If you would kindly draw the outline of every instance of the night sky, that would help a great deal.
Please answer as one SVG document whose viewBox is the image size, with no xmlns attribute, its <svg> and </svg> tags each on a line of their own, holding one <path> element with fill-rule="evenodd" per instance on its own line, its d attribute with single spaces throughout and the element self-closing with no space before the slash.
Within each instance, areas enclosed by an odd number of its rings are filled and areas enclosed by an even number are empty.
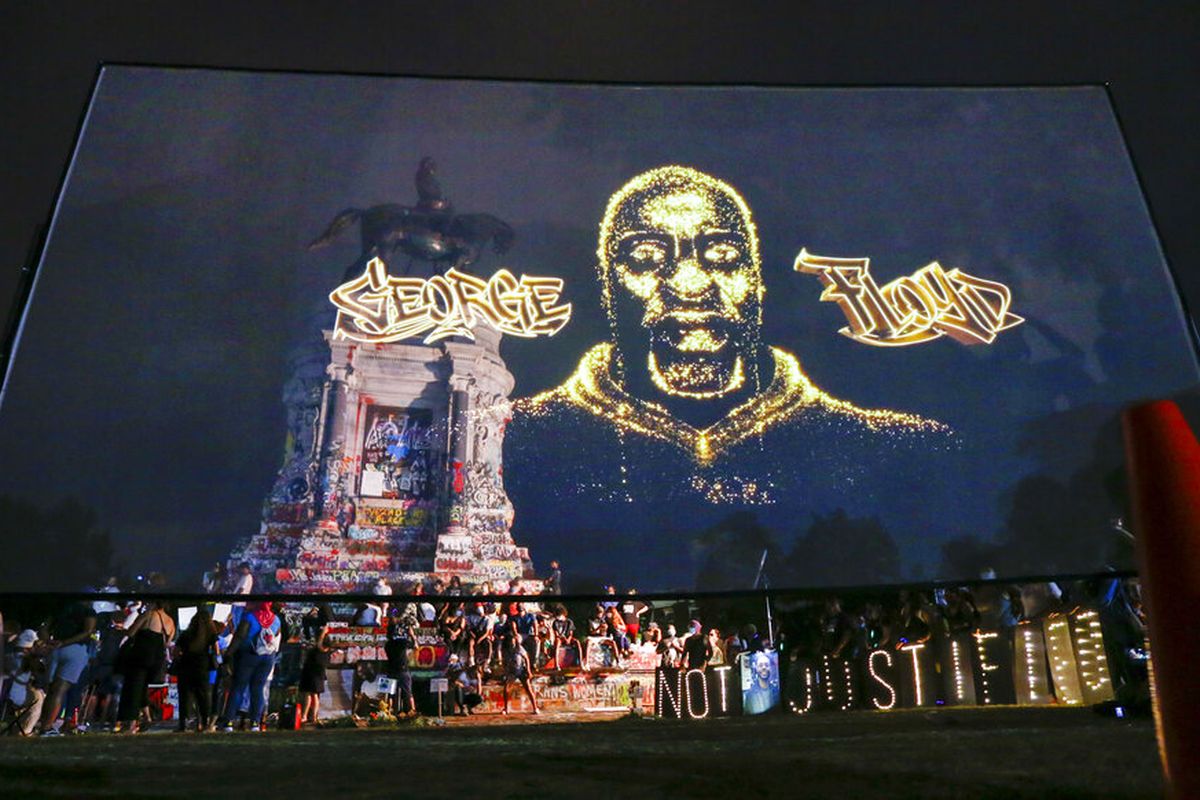
<svg viewBox="0 0 1200 800">
<path fill-rule="evenodd" d="M 763 247 L 764 340 L 794 352 L 818 387 L 858 405 L 910 411 L 948 423 L 961 435 L 970 468 L 928 477 L 959 501 L 918 532 L 886 518 L 908 575 L 935 575 L 939 543 L 960 535 L 993 536 L 1017 479 L 1036 474 L 1067 476 L 1091 459 L 1102 424 L 1133 399 L 1170 395 L 1196 383 L 1196 366 L 1154 234 L 1103 90 L 766 90 L 625 88 L 109 68 L 102 77 L 52 230 L 0 413 L 0 492 L 47 506 L 72 496 L 95 508 L 132 570 L 160 569 L 188 578 L 258 528 L 260 509 L 283 455 L 285 420 L 281 396 L 290 353 L 328 322 L 327 294 L 359 252 L 356 232 L 312 253 L 304 248 L 343 207 L 416 202 L 412 176 L 422 155 L 437 158 L 443 186 L 459 211 L 495 213 L 515 228 L 518 242 L 503 259 L 488 254 L 477 267 L 563 277 L 575 317 L 554 339 L 505 340 L 502 351 L 522 397 L 561 383 L 587 348 L 607 336 L 594 271 L 597 226 L 609 195 L 639 171 L 669 163 L 690 165 L 735 185 L 753 209 Z M 818 279 L 791 271 L 801 246 L 823 255 L 868 256 L 879 284 L 933 261 L 1009 285 L 1024 324 L 985 347 L 968 348 L 948 340 L 902 349 L 865 347 L 835 333 L 846 319 L 833 303 L 819 303 Z M 804 518 L 814 499 L 799 497 L 776 512 Z M 534 563 L 571 556 L 533 551 Z M 1079 553 L 1078 567 L 1094 567 L 1093 553 Z"/>
</svg>

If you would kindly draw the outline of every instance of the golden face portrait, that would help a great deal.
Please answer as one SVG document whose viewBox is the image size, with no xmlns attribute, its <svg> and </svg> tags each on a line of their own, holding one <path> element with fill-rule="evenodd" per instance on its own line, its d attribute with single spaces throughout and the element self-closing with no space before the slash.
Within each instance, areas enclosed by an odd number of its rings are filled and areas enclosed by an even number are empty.
<svg viewBox="0 0 1200 800">
<path fill-rule="evenodd" d="M 761 311 L 764 294 L 758 236 L 749 208 L 737 191 L 725 182 L 691 168 L 670 165 L 636 175 L 610 197 L 600 228 L 597 258 L 602 297 L 614 339 L 594 345 L 582 357 L 574 373 L 558 387 L 517 402 L 519 411 L 538 416 L 569 408 L 581 410 L 619 430 L 623 436 L 655 439 L 690 454 L 700 470 L 707 470 L 733 448 L 814 409 L 878 432 L 906 429 L 949 430 L 939 422 L 885 409 L 863 409 L 825 393 L 808 379 L 795 355 L 761 341 Z M 770 487 L 755 480 L 728 480 L 695 473 L 689 485 L 712 502 L 772 503 Z M 716 402 L 691 404 L 717 409 L 709 421 L 683 418 L 662 397 Z M 646 369 L 649 380 L 633 386 L 632 372 Z M 647 395 L 647 385 L 661 394 Z"/>
<path fill-rule="evenodd" d="M 714 397 L 733 391 L 745 384 L 746 367 L 761 319 L 761 301 L 764 293 L 757 235 L 749 209 L 732 186 L 691 168 L 668 166 L 637 175 L 611 197 L 601 228 L 598 254 L 605 305 L 611 315 L 624 302 L 640 309 L 640 323 L 649 335 L 647 366 L 659 390 L 686 397 Z"/>
</svg>

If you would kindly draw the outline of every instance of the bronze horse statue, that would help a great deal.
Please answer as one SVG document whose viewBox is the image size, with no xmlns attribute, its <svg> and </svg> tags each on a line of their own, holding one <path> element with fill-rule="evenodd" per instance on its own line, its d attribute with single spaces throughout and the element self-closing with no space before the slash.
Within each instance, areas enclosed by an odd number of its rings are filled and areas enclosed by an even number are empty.
<svg viewBox="0 0 1200 800">
<path fill-rule="evenodd" d="M 511 227 L 496 216 L 484 213 L 455 214 L 449 201 L 444 198 L 436 178 L 436 166 L 431 158 L 422 159 L 416 178 L 419 200 L 417 205 L 382 204 L 365 209 L 349 208 L 339 213 L 320 236 L 308 245 L 309 250 L 322 247 L 333 241 L 347 228 L 358 222 L 360 228 L 363 260 L 377 255 L 393 268 L 392 257 L 399 251 L 414 259 L 463 269 L 477 260 L 489 242 L 496 254 L 503 254 L 511 248 L 515 235 Z"/>
</svg>

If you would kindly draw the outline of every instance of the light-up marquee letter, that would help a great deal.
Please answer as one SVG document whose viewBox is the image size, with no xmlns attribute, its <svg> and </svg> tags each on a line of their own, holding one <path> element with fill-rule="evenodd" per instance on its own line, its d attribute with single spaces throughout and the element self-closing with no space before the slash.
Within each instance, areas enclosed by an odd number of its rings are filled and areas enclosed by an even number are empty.
<svg viewBox="0 0 1200 800">
<path fill-rule="evenodd" d="M 722 717 L 728 714 L 730 709 L 728 685 L 732 671 L 732 667 L 726 666 L 722 666 L 713 668 L 710 674 L 717 679 L 719 688 L 719 713 Z"/>
<path fill-rule="evenodd" d="M 522 275 L 519 279 L 506 269 L 500 269 L 487 281 L 454 269 L 428 279 L 389 276 L 383 261 L 373 257 L 362 275 L 341 285 L 330 294 L 330 300 L 338 310 L 334 336 L 366 343 L 387 343 L 423 335 L 426 344 L 455 335 L 474 339 L 473 329 L 483 322 L 503 333 L 528 338 L 557 333 L 570 319 L 572 307 L 570 303 L 557 305 L 563 286 L 562 279 Z"/>
<path fill-rule="evenodd" d="M 794 698 L 788 700 L 789 707 L 793 713 L 800 714 L 806 714 L 813 710 L 814 705 L 816 690 L 815 686 L 816 682 L 815 669 L 807 663 L 802 666 L 804 677 L 803 704 L 797 703 Z"/>
<path fill-rule="evenodd" d="M 820 300 L 837 302 L 850 324 L 838 331 L 860 343 L 878 346 L 903 346 L 924 343 L 946 335 L 965 345 L 991 344 L 999 333 L 1020 324 L 1025 319 L 1010 312 L 1011 292 L 1004 284 L 972 276 L 956 268 L 948 271 L 935 261 L 910 276 L 902 276 L 880 287 L 869 274 L 869 258 L 839 258 L 814 255 L 802 249 L 794 261 L 795 271 L 818 275 L 824 287 Z"/>
<path fill-rule="evenodd" d="M 895 707 L 897 699 L 896 689 L 885 679 L 891 674 L 893 666 L 893 657 L 887 650 L 879 649 L 870 652 L 867 658 L 867 665 L 870 677 L 889 692 L 886 702 L 875 696 L 870 697 L 875 708 L 881 710 L 889 710 Z M 876 667 L 876 660 L 877 656 L 882 656 L 885 668 Z"/>
<path fill-rule="evenodd" d="M 1083 703 L 1083 695 L 1071 639 L 1069 620 L 1059 615 L 1053 615 L 1044 620 L 1044 636 L 1051 665 L 1055 696 L 1060 703 L 1067 705 L 1079 705 Z"/>
<path fill-rule="evenodd" d="M 732 668 L 727 666 L 713 669 L 708 672 L 698 669 L 658 668 L 655 673 L 655 715 L 661 717 L 680 719 L 703 719 L 710 716 L 728 716 L 734 710 L 730 700 L 729 682 Z"/>
<path fill-rule="evenodd" d="M 854 683 L 849 662 L 843 659 L 838 659 L 825 655 L 822 659 L 821 677 L 825 685 L 826 701 L 829 707 L 836 707 L 843 711 L 853 708 L 855 704 L 854 689 Z"/>
<path fill-rule="evenodd" d="M 928 695 L 930 694 L 926 685 L 926 677 L 922 669 L 922 652 L 926 646 L 923 642 L 903 645 L 900 650 L 911 655 L 912 677 L 913 677 L 912 686 L 913 692 L 912 705 L 916 707 L 927 705 L 927 701 L 931 699 Z"/>
<path fill-rule="evenodd" d="M 1075 615 L 1070 626 L 1083 701 L 1089 705 L 1104 702 L 1113 698 L 1113 690 L 1108 668 L 1099 614 L 1095 611 L 1089 610 Z"/>
<path fill-rule="evenodd" d="M 1016 661 L 1014 673 L 1015 687 L 1018 705 L 1033 705 L 1046 704 L 1052 701 L 1045 664 L 1047 655 L 1045 642 L 1041 627 L 1025 620 L 1015 627 Z"/>
<path fill-rule="evenodd" d="M 708 716 L 709 712 L 708 693 L 708 686 L 704 671 L 699 669 L 690 669 L 684 675 L 683 680 L 686 690 L 687 712 L 692 719 L 700 719 Z M 693 677 L 699 677 L 699 683 L 695 684 L 692 680 Z M 702 702 L 698 703 L 696 699 L 698 696 Z M 698 713 L 697 704 L 702 708 Z"/>
</svg>

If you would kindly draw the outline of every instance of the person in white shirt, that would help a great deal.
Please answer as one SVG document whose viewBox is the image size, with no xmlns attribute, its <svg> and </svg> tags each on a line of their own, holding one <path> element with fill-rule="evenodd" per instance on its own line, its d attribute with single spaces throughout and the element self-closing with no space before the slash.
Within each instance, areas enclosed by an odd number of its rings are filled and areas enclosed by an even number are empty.
<svg viewBox="0 0 1200 800">
<path fill-rule="evenodd" d="M 250 564 L 244 561 L 239 567 L 239 576 L 233 591 L 234 594 L 245 595 L 251 594 L 254 587 L 254 580 Z"/>
<path fill-rule="evenodd" d="M 373 594 L 377 596 L 391 596 L 393 593 L 393 589 L 383 576 L 380 576 L 375 584 L 373 588 Z M 388 614 L 389 604 L 385 602 L 381 604 L 381 610 L 380 619 L 386 618 Z"/>
<path fill-rule="evenodd" d="M 113 614 L 119 610 L 118 605 L 109 601 L 95 601 L 93 604 L 93 610 L 98 614 Z M 109 578 L 106 584 L 98 591 L 110 594 L 120 592 L 120 588 L 118 584 L 117 578 L 114 576 Z"/>
</svg>

